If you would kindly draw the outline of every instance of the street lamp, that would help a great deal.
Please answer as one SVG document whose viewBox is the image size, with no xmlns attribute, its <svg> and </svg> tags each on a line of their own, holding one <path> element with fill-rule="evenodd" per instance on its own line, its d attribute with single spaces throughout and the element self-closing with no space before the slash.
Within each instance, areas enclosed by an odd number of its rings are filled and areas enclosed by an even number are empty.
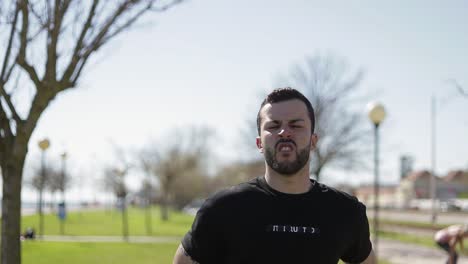
<svg viewBox="0 0 468 264">
<path fill-rule="evenodd" d="M 43 233 L 43 213 L 42 209 L 43 199 L 43 192 L 46 176 L 45 154 L 46 150 L 48 149 L 50 145 L 50 141 L 46 138 L 39 141 L 38 145 L 42 152 L 41 159 L 41 168 L 39 195 L 39 205 L 38 203 L 39 211 L 39 237 L 41 237 L 42 239 Z"/>
<path fill-rule="evenodd" d="M 66 212 L 65 195 L 66 175 L 66 162 L 67 154 L 68 153 L 64 152 L 61 154 L 62 164 L 62 170 L 60 182 L 60 188 L 62 195 L 62 200 L 59 204 L 58 209 L 58 215 L 60 222 L 60 234 L 64 236 L 64 222 L 66 218 Z"/>
<path fill-rule="evenodd" d="M 437 217 L 436 202 L 437 197 L 436 186 L 436 129 L 436 97 L 433 95 L 431 99 L 431 170 L 430 181 L 429 183 L 430 187 L 431 209 L 431 223 L 434 225 L 436 222 Z"/>
<path fill-rule="evenodd" d="M 380 103 L 376 102 L 372 102 L 367 105 L 368 114 L 369 120 L 373 123 L 374 127 L 374 246 L 373 246 L 375 254 L 377 255 L 378 233 L 378 222 L 379 200 L 379 160 L 378 156 L 379 150 L 379 137 L 378 130 L 380 123 L 384 120 L 386 113 L 384 107 Z"/>
<path fill-rule="evenodd" d="M 62 171 L 61 176 L 60 187 L 62 194 L 62 202 L 65 202 L 65 192 L 66 174 L 66 166 L 67 152 L 63 152 L 60 156 L 61 156 L 62 162 Z"/>
</svg>

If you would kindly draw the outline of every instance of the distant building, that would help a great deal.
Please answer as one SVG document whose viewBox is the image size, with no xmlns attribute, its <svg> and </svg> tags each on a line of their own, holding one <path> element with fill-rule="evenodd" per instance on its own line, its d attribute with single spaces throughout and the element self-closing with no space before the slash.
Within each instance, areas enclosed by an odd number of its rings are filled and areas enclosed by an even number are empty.
<svg viewBox="0 0 468 264">
<path fill-rule="evenodd" d="M 450 198 L 455 197 L 459 197 L 463 194 L 464 195 L 468 195 L 468 171 L 455 170 L 448 173 L 443 179 L 444 183 L 438 189 L 438 194 L 443 198 L 447 196 Z"/>
<path fill-rule="evenodd" d="M 449 172 L 446 176 L 442 177 L 433 176 L 428 170 L 421 170 L 412 172 L 403 178 L 397 186 L 379 186 L 379 205 L 382 207 L 388 207 L 407 208 L 411 206 L 411 201 L 416 200 L 431 199 L 430 187 L 431 189 L 431 177 L 434 177 L 436 188 L 436 195 L 437 199 L 442 201 L 456 198 L 468 193 L 468 171 L 457 170 Z M 374 189 L 372 185 L 368 185 L 355 188 L 355 196 L 369 207 L 373 206 L 374 200 Z"/>
<path fill-rule="evenodd" d="M 448 182 L 450 182 L 455 183 L 466 188 L 467 188 L 468 188 L 468 171 L 456 170 L 450 172 L 443 178 Z M 468 189 L 465 189 L 465 190 L 466 191 Z"/>
<path fill-rule="evenodd" d="M 379 206 L 385 208 L 391 208 L 397 206 L 395 203 L 395 193 L 398 186 L 379 186 Z M 370 185 L 365 185 L 367 186 L 362 186 L 355 189 L 355 196 L 369 208 L 372 208 L 374 205 L 374 187 Z"/>
</svg>

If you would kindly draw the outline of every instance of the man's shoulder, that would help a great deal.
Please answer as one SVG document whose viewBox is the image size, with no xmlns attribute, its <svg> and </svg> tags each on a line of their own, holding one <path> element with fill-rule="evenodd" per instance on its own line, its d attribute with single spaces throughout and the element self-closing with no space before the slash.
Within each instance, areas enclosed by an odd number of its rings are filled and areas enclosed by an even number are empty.
<svg viewBox="0 0 468 264">
<path fill-rule="evenodd" d="M 327 199 L 330 202 L 335 202 L 342 205 L 347 206 L 354 207 L 352 208 L 359 207 L 365 207 L 355 196 L 346 192 L 337 189 L 333 187 L 329 186 L 325 184 L 316 182 L 318 191 L 322 194 L 323 198 Z"/>
<path fill-rule="evenodd" d="M 206 199 L 204 207 L 213 207 L 224 206 L 229 204 L 233 202 L 238 203 L 245 199 L 249 199 L 254 195 L 261 193 L 261 189 L 258 183 L 256 178 L 249 181 L 245 182 L 229 187 L 224 188 L 216 192 Z"/>
</svg>

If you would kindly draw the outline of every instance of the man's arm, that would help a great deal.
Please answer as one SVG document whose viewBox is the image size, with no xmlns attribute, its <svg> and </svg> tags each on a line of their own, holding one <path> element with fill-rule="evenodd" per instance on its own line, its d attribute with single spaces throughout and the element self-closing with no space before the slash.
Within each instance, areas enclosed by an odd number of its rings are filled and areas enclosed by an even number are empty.
<svg viewBox="0 0 468 264">
<path fill-rule="evenodd" d="M 173 264 L 200 264 L 192 259 L 185 250 L 181 244 L 180 244 L 176 252 L 173 260 Z"/>
<path fill-rule="evenodd" d="M 363 264 L 376 264 L 377 262 L 377 260 L 375 254 L 373 250 L 372 249 L 369 255 L 366 260 L 363 260 L 365 261 L 361 263 Z"/>
<path fill-rule="evenodd" d="M 374 251 L 372 249 L 369 255 L 365 261 L 364 259 L 364 261 L 360 263 L 362 264 L 377 264 L 377 262 Z"/>
</svg>

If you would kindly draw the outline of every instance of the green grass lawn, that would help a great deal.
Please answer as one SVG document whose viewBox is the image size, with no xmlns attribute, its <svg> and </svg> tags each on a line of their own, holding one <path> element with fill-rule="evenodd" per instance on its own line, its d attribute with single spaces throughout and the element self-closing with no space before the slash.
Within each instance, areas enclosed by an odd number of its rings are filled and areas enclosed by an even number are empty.
<svg viewBox="0 0 468 264">
<path fill-rule="evenodd" d="M 115 209 L 113 210 L 87 211 L 79 212 L 72 212 L 68 214 L 65 223 L 65 235 L 94 235 L 117 236 L 122 235 L 122 220 L 121 213 Z M 129 234 L 139 236 L 143 235 L 164 236 L 183 236 L 189 229 L 193 220 L 193 216 L 191 216 L 177 212 L 170 212 L 170 217 L 169 221 L 161 221 L 159 208 L 153 207 L 151 213 L 152 234 L 147 234 L 146 230 L 145 211 L 140 208 L 130 208 L 128 212 L 128 220 Z M 56 215 L 52 214 L 44 215 L 44 235 L 60 235 L 60 224 Z M 22 216 L 22 228 L 23 232 L 27 227 L 34 227 L 37 233 L 39 224 L 39 219 L 38 215 Z"/>
<path fill-rule="evenodd" d="M 452 224 L 435 224 L 424 222 L 404 221 L 403 221 L 383 219 L 379 221 L 381 224 L 385 224 L 399 226 L 407 227 L 424 229 L 435 230 L 440 230 Z M 371 217 L 370 219 L 369 217 L 369 221 L 372 221 Z"/>
<path fill-rule="evenodd" d="M 65 263 L 69 264 L 80 263 L 93 264 L 118 263 L 137 263 L 141 264 L 148 263 L 159 264 L 172 263 L 172 259 L 179 243 L 128 243 L 118 242 L 114 243 L 100 242 L 56 242 L 34 241 L 23 241 L 22 246 L 22 255 L 23 263 L 30 264 L 61 264 Z M 112 236 L 122 236 L 122 221 L 121 212 L 115 210 L 108 210 L 72 212 L 68 214 L 65 224 L 65 235 Z M 171 211 L 169 221 L 160 220 L 159 208 L 155 207 L 152 211 L 152 236 L 177 236 L 181 237 L 188 231 L 193 220 L 193 216 Z M 128 213 L 129 225 L 129 234 L 134 236 L 147 235 L 145 223 L 145 210 L 138 208 L 130 208 Z M 46 235 L 60 235 L 60 230 L 59 220 L 55 214 L 44 215 L 44 230 Z M 22 231 L 31 226 L 38 230 L 39 220 L 37 215 L 22 216 Z M 382 260 L 378 263 L 389 263 Z"/>
<path fill-rule="evenodd" d="M 436 248 L 437 247 L 432 237 L 420 236 L 413 235 L 409 234 L 393 232 L 381 231 L 379 231 L 378 234 L 383 237 L 386 238 L 396 240 L 403 242 L 421 245 L 423 246 Z"/>
<path fill-rule="evenodd" d="M 84 263 L 89 264 L 125 264 L 129 263 L 148 264 L 161 264 L 172 263 L 172 259 L 179 243 L 144 244 L 136 243 L 75 243 L 69 242 L 65 243 L 57 242 L 25 241 L 22 245 L 22 263 L 27 264 L 80 264 Z"/>
</svg>

